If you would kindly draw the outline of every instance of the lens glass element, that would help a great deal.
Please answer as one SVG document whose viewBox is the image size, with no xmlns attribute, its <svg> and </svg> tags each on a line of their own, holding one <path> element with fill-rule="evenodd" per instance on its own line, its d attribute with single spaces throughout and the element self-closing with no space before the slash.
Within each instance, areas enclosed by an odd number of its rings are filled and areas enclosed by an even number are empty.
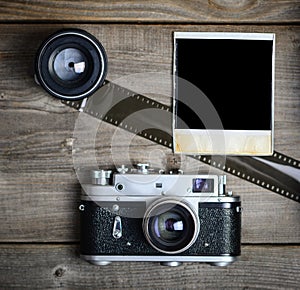
<svg viewBox="0 0 300 290">
<path fill-rule="evenodd" d="M 68 48 L 59 52 L 56 56 L 53 63 L 53 69 L 57 76 L 63 81 L 75 81 L 79 79 L 81 77 L 82 73 L 84 73 L 87 60 L 85 56 L 79 49 L 73 48 Z"/>
<path fill-rule="evenodd" d="M 146 212 L 143 223 L 144 234 L 150 245 L 160 252 L 172 254 L 182 252 L 188 249 L 194 242 L 198 236 L 199 228 L 199 218 L 191 207 L 185 203 L 178 201 L 170 200 L 162 201 L 150 206 Z"/>
<path fill-rule="evenodd" d="M 179 239 L 184 233 L 185 221 L 183 217 L 179 214 L 175 212 L 171 211 L 170 211 L 155 217 L 153 223 L 154 221 L 154 230 L 157 237 L 167 242 L 170 241 L 175 241 Z"/>
</svg>

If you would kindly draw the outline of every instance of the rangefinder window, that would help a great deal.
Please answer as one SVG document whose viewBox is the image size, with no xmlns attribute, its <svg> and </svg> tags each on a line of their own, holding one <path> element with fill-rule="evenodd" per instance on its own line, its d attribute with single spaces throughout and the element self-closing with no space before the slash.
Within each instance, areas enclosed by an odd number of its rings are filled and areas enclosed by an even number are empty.
<svg viewBox="0 0 300 290">
<path fill-rule="evenodd" d="M 193 192 L 206 192 L 204 193 L 213 192 L 214 190 L 214 180 L 212 179 L 196 178 L 194 179 L 193 180 Z"/>
</svg>

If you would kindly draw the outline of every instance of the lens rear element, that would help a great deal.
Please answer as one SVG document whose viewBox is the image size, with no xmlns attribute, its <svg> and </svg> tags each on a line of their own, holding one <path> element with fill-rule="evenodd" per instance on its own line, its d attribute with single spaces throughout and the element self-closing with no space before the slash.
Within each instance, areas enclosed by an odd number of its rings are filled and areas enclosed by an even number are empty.
<svg viewBox="0 0 300 290">
<path fill-rule="evenodd" d="M 51 63 L 49 64 L 53 66 L 53 71 L 60 80 L 64 82 L 71 81 L 76 81 L 82 77 L 86 71 L 86 67 L 88 64 L 87 59 L 82 51 L 78 49 L 74 48 L 66 48 L 59 52 L 54 58 L 53 64 Z"/>
</svg>

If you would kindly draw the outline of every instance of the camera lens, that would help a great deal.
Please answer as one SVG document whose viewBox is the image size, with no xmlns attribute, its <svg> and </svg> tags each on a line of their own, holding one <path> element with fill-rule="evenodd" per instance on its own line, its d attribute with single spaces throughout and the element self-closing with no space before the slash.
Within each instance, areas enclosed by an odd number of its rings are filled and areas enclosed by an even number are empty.
<svg viewBox="0 0 300 290">
<path fill-rule="evenodd" d="M 90 34 L 85 31 L 76 29 L 70 30 L 62 30 L 49 37 L 42 45 L 37 53 L 35 65 L 36 77 L 41 86 L 49 93 L 55 97 L 66 100 L 78 100 L 89 96 L 95 92 L 104 82 L 107 70 L 107 58 L 104 48 L 98 40 Z"/>
<path fill-rule="evenodd" d="M 143 228 L 146 239 L 152 247 L 161 252 L 170 254 L 174 254 L 182 252 L 188 249 L 194 242 L 198 236 L 199 228 L 199 218 L 188 204 L 177 200 L 162 200 L 157 203 L 155 203 L 149 207 L 144 217 Z"/>
</svg>

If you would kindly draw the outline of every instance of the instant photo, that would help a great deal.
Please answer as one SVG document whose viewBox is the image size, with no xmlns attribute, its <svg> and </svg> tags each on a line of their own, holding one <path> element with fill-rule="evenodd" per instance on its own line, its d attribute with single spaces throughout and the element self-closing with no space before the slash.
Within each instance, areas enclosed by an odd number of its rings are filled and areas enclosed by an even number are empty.
<svg viewBox="0 0 300 290">
<path fill-rule="evenodd" d="M 174 111 L 173 129 L 174 151 L 178 153 L 246 155 L 271 155 L 273 151 L 273 132 L 274 128 L 273 119 L 274 87 L 275 35 L 268 33 L 212 33 L 190 32 L 174 32 Z"/>
</svg>

